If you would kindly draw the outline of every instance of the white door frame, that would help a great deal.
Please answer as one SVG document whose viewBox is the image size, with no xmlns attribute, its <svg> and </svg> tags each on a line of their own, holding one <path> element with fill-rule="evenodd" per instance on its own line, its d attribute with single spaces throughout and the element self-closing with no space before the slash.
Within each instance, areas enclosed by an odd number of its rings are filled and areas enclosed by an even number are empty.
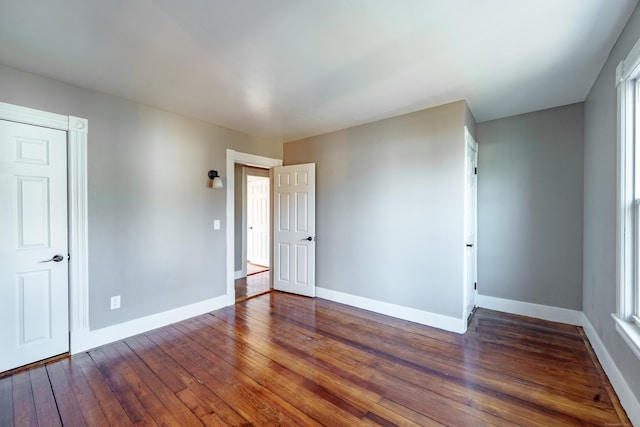
<svg viewBox="0 0 640 427">
<path fill-rule="evenodd" d="M 235 304 L 235 288 L 234 284 L 235 270 L 235 203 L 235 164 L 240 164 L 244 165 L 270 169 L 276 166 L 282 166 L 282 159 L 270 158 L 236 151 L 231 149 L 226 149 L 226 172 L 227 176 L 226 191 L 227 195 L 226 200 L 226 225 L 227 269 L 226 279 L 227 283 L 226 289 L 227 302 L 227 306 Z M 270 215 L 270 221 L 273 222 L 272 215 Z"/>
<path fill-rule="evenodd" d="M 70 353 L 75 354 L 74 348 L 80 344 L 80 335 L 89 331 L 88 249 L 88 239 L 87 226 L 88 214 L 87 191 L 87 152 L 88 120 L 73 116 L 68 116 L 0 102 L 0 119 L 15 122 L 67 131 L 68 191 L 68 244 L 70 257 L 69 266 L 69 300 Z"/>
</svg>

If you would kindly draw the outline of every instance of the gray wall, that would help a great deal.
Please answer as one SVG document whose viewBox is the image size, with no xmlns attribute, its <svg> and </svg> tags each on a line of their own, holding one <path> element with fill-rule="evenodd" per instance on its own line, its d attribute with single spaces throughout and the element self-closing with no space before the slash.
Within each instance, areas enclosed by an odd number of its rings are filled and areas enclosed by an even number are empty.
<svg viewBox="0 0 640 427">
<path fill-rule="evenodd" d="M 583 311 L 598 334 L 637 398 L 640 399 L 640 375 L 639 362 L 615 330 L 614 322 L 610 315 L 616 311 L 615 241 L 616 237 L 616 131 L 617 97 L 614 80 L 616 65 L 626 56 L 640 36 L 640 10 L 636 8 L 610 55 L 585 102 L 584 205 L 584 272 Z"/>
<path fill-rule="evenodd" d="M 234 243 L 235 260 L 234 265 L 235 271 L 239 271 L 242 270 L 243 264 L 246 260 L 242 253 L 243 245 L 243 227 L 246 232 L 246 225 L 243 221 L 243 201 L 246 196 L 243 192 L 246 188 L 242 181 L 242 169 L 246 167 L 250 175 L 269 177 L 269 170 L 237 164 L 235 166 L 235 176 L 234 180 L 235 184 L 234 203 L 234 210 L 236 220 L 234 224 Z"/>
<path fill-rule="evenodd" d="M 478 124 L 479 163 L 478 186 L 478 293 L 483 295 L 578 310 L 582 309 L 583 174 L 583 103 L 570 105 Z"/>
<path fill-rule="evenodd" d="M 315 162 L 317 166 L 317 199 L 316 222 L 317 240 L 316 273 L 318 286 L 350 294 L 460 318 L 463 312 L 464 196 L 465 161 L 464 124 L 467 119 L 466 102 L 460 101 L 446 105 L 319 136 L 284 144 L 284 164 Z"/>
<path fill-rule="evenodd" d="M 0 66 L 0 101 L 53 112 L 78 116 L 89 119 L 88 156 L 88 192 L 90 327 L 96 329 L 222 295 L 226 292 L 225 275 L 225 191 L 206 189 L 206 172 L 216 168 L 225 179 L 225 148 L 231 148 L 240 151 L 277 158 L 281 157 L 282 143 L 264 140 L 171 113 L 9 68 Z M 108 308 L 111 295 L 122 295 L 122 309 L 112 311 Z M 213 219 L 222 219 L 222 230 L 213 231 Z"/>
</svg>

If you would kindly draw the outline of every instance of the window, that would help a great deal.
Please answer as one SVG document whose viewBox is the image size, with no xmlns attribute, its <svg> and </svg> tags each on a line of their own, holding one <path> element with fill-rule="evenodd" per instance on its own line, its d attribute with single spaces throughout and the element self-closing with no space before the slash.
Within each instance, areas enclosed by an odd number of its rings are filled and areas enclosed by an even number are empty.
<svg viewBox="0 0 640 427">
<path fill-rule="evenodd" d="M 618 150 L 617 221 L 617 312 L 613 316 L 616 322 L 616 329 L 640 359 L 640 39 L 629 54 L 618 66 L 616 72 L 616 85 L 618 93 Z"/>
</svg>

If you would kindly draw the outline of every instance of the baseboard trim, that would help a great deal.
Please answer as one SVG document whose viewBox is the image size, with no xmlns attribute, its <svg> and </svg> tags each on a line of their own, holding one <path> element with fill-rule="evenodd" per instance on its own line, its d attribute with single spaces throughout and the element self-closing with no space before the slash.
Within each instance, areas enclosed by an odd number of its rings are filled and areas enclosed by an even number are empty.
<svg viewBox="0 0 640 427">
<path fill-rule="evenodd" d="M 467 329 L 467 324 L 466 319 L 461 319 L 399 305 L 384 302 L 367 298 L 320 287 L 316 287 L 316 295 L 317 297 L 378 313 L 440 329 L 461 334 L 465 333 Z"/>
<path fill-rule="evenodd" d="M 239 270 L 234 272 L 234 278 L 235 280 L 246 277 L 246 274 L 243 274 L 243 270 Z"/>
<path fill-rule="evenodd" d="M 582 320 L 582 326 L 587 337 L 600 363 L 616 393 L 632 424 L 637 426 L 640 425 L 640 403 L 633 393 L 605 346 L 587 317 L 583 313 Z"/>
<path fill-rule="evenodd" d="M 82 352 L 158 328 L 225 307 L 228 301 L 227 294 L 221 296 L 166 311 L 104 328 L 90 331 L 71 332 L 71 348 L 70 352 L 72 355 Z"/>
<path fill-rule="evenodd" d="M 514 314 L 537 318 L 539 319 L 580 326 L 582 325 L 583 314 L 581 311 L 557 307 L 543 305 L 500 298 L 482 295 L 478 295 L 476 301 L 478 307 Z"/>
</svg>

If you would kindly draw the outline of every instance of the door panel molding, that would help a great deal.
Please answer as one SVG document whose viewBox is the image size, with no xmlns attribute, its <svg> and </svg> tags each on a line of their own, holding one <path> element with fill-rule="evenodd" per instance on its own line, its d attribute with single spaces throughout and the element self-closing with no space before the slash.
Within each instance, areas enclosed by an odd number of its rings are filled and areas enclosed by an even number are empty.
<svg viewBox="0 0 640 427">
<path fill-rule="evenodd" d="M 465 185 L 464 192 L 465 196 L 464 216 L 465 214 L 464 227 L 465 250 L 464 259 L 464 266 L 463 319 L 467 319 L 476 305 L 477 265 L 477 171 L 478 145 L 466 126 L 464 127 L 465 139 Z"/>
<path fill-rule="evenodd" d="M 55 129 L 66 131 L 67 135 L 68 231 L 68 243 L 71 256 L 69 263 L 69 287 L 70 305 L 69 322 L 71 335 L 70 340 L 70 353 L 74 354 L 81 350 L 80 335 L 89 331 L 88 265 L 88 248 L 87 225 L 88 215 L 87 192 L 87 161 L 88 119 L 72 116 L 68 116 L 0 102 L 0 119 L 10 121 Z"/>
<path fill-rule="evenodd" d="M 274 227 L 273 234 L 274 245 L 278 246 L 279 250 L 274 253 L 274 276 L 273 287 L 277 290 L 312 297 L 316 295 L 315 281 L 315 163 L 309 163 L 276 167 L 273 171 L 275 181 L 273 189 L 274 197 L 277 201 L 274 207 L 273 216 Z"/>
</svg>

